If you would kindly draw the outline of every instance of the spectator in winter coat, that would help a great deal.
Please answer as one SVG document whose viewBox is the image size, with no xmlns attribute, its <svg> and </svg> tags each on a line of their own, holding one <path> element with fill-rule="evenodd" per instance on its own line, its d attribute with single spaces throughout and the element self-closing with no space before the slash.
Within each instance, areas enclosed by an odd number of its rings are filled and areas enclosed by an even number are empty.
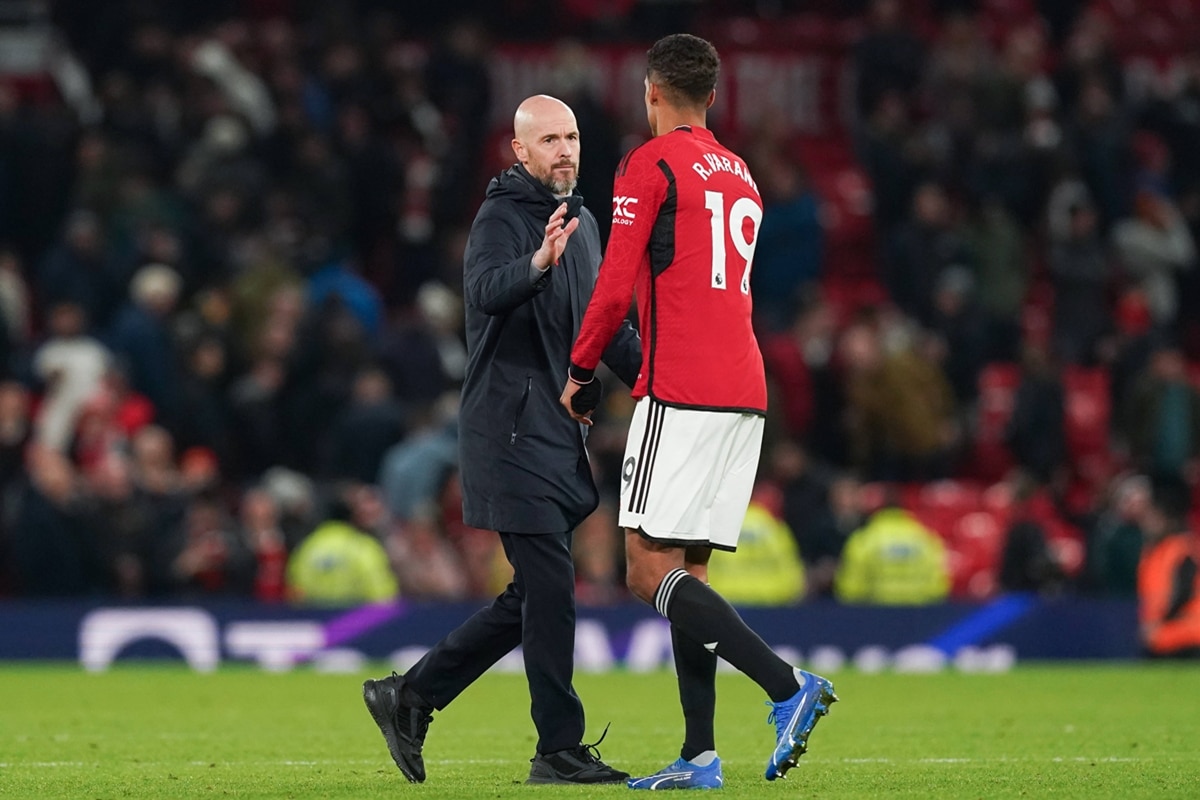
<svg viewBox="0 0 1200 800">
<path fill-rule="evenodd" d="M 1190 384 L 1183 355 L 1178 347 L 1167 341 L 1156 346 L 1147 369 L 1132 391 L 1124 412 L 1121 431 L 1139 468 L 1154 478 L 1176 480 L 1188 478 L 1200 462 L 1200 393 Z"/>
<path fill-rule="evenodd" d="M 1164 196 L 1148 189 L 1141 189 L 1135 197 L 1135 216 L 1117 222 L 1112 233 L 1117 255 L 1129 276 L 1139 285 L 1147 301 L 1153 322 L 1159 327 L 1170 327 L 1178 315 L 1179 297 L 1176 282 L 1178 273 L 1193 269 L 1196 256 L 1196 247 L 1186 223 L 1177 208 Z"/>
<path fill-rule="evenodd" d="M 1093 359 L 1096 342 L 1107 329 L 1108 307 L 1106 294 L 1110 272 L 1107 254 L 1099 234 L 1099 216 L 1081 186 L 1073 189 L 1068 185 L 1056 190 L 1057 198 L 1068 204 L 1064 212 L 1054 213 L 1056 198 L 1052 196 L 1051 243 L 1048 260 L 1055 296 L 1053 333 L 1056 355 L 1067 364 L 1085 363 Z M 1075 200 L 1068 197 L 1069 192 L 1075 192 Z"/>
</svg>

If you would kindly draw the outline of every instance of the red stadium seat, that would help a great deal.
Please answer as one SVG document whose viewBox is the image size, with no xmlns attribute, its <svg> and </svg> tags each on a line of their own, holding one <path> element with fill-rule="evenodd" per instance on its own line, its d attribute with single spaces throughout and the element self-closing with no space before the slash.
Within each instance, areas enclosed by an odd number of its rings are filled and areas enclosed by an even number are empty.
<svg viewBox="0 0 1200 800">
<path fill-rule="evenodd" d="M 946 543 L 951 581 L 951 594 L 956 597 L 982 599 L 994 594 L 1000 554 L 1003 546 L 1003 535 L 1006 513 L 1006 503 L 1003 499 L 998 500 L 994 491 L 986 490 L 972 482 L 946 480 L 923 485 L 918 484 L 901 487 L 900 500 L 921 522 L 939 534 Z M 988 492 L 992 492 L 992 500 L 986 500 Z"/>
<path fill-rule="evenodd" d="M 857 163 L 847 138 L 843 136 L 816 136 L 802 139 L 796 152 L 823 204 L 822 210 L 825 235 L 825 255 L 824 274 L 830 277 L 863 279 L 876 277 L 875 261 L 877 256 L 872 211 L 873 201 L 872 186 L 864 171 Z"/>
<path fill-rule="evenodd" d="M 1001 482 L 987 487 L 981 494 L 982 507 L 991 513 L 1006 525 L 1012 512 L 1013 500 L 1013 491 L 1009 484 Z"/>
<path fill-rule="evenodd" d="M 1042 492 L 1035 495 L 1025 503 L 1023 510 L 1028 517 L 1042 526 L 1051 552 L 1068 577 L 1076 577 L 1083 568 L 1085 554 L 1084 539 L 1080 530 L 1062 518 L 1047 492 Z"/>
<path fill-rule="evenodd" d="M 965 557 L 962 572 L 955 576 L 955 594 L 976 599 L 983 599 L 995 592 L 997 585 L 997 576 L 1004 543 L 1004 527 L 994 515 L 982 510 L 972 512 L 959 519 L 954 529 L 951 544 L 955 551 Z"/>
<path fill-rule="evenodd" d="M 842 33 L 836 20 L 826 15 L 816 14 L 801 14 L 780 21 L 780 24 L 772 26 L 777 43 L 785 46 L 808 50 L 818 49 L 841 50 L 849 43 L 843 40 Z"/>
<path fill-rule="evenodd" d="M 948 480 L 931 483 L 921 487 L 914 500 L 913 510 L 924 522 L 936 531 L 945 539 L 949 540 L 953 537 L 955 528 L 964 516 L 978 511 L 982 506 L 982 493 L 978 485 Z"/>
<path fill-rule="evenodd" d="M 1068 491 L 1068 506 L 1075 512 L 1088 512 L 1094 503 L 1096 494 L 1109 480 L 1117 467 L 1111 448 L 1110 425 L 1112 412 L 1109 375 L 1105 369 L 1069 367 L 1064 374 L 1066 437 L 1069 459 L 1072 466 L 1071 485 Z"/>
<path fill-rule="evenodd" d="M 1072 460 L 1078 460 L 1086 456 L 1107 451 L 1109 447 L 1111 400 L 1107 370 L 1075 367 L 1068 367 L 1063 375 L 1066 405 L 1066 434 L 1068 450 Z"/>
<path fill-rule="evenodd" d="M 839 327 L 848 324 L 856 312 L 863 308 L 882 305 L 888 300 L 886 290 L 876 281 L 868 279 L 831 275 L 827 275 L 821 285 L 825 301 L 832 307 Z"/>
<path fill-rule="evenodd" d="M 1005 442 L 1005 431 L 1012 414 L 1016 392 L 1020 379 L 1019 369 L 1016 365 L 1008 363 L 991 363 L 982 370 L 979 379 L 978 419 L 975 434 L 975 442 L 971 462 L 967 467 L 971 477 L 990 482 L 998 481 L 1012 468 L 1014 460 Z"/>
</svg>

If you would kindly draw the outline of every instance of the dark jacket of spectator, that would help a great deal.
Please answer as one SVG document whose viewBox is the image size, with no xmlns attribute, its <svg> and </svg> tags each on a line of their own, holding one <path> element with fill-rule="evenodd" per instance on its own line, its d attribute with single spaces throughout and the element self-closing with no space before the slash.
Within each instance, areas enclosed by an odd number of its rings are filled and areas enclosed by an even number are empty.
<svg viewBox="0 0 1200 800">
<path fill-rule="evenodd" d="M 403 438 L 406 428 L 403 410 L 392 396 L 386 377 L 379 370 L 368 370 L 356 380 L 353 399 L 335 421 L 331 434 L 329 467 L 335 479 L 349 479 L 368 484 L 375 481 L 387 450 Z"/>
<path fill-rule="evenodd" d="M 1021 380 L 1016 392 L 1013 411 L 1006 433 L 1006 440 L 1018 464 L 1027 470 L 1040 482 L 1048 481 L 1058 467 L 1065 463 L 1067 456 L 1065 433 L 1065 396 L 1062 381 L 1041 358 L 1027 355 Z"/>
<path fill-rule="evenodd" d="M 27 596 L 65 596 L 85 594 L 98 588 L 99 582 L 98 554 L 93 546 L 88 529 L 78 506 L 74 472 L 66 460 L 55 456 L 45 456 L 31 467 L 31 478 L 19 502 L 20 507 L 15 520 L 12 547 L 20 587 Z"/>
<path fill-rule="evenodd" d="M 1057 354 L 1068 363 L 1088 362 L 1092 357 L 1096 341 L 1106 331 L 1108 315 L 1107 289 L 1109 274 L 1108 256 L 1098 234 L 1096 213 L 1090 206 L 1078 205 L 1069 210 L 1068 230 L 1065 236 L 1051 245 L 1048 262 L 1055 292 L 1054 321 L 1054 337 Z"/>
<path fill-rule="evenodd" d="M 1001 559 L 999 582 L 1003 590 L 1016 592 L 1023 591 L 1034 592 L 1052 589 L 1061 581 L 1061 573 L 1050 552 L 1044 529 L 1036 520 L 1022 519 L 1017 521 L 1008 529 Z"/>
<path fill-rule="evenodd" d="M 920 186 L 914 195 L 910 220 L 898 227 L 892 245 L 885 274 L 885 282 L 890 296 L 901 309 L 924 325 L 930 325 L 934 314 L 933 298 L 939 277 L 948 268 L 969 263 L 969 251 L 953 222 L 948 199 L 944 190 L 937 183 L 925 183 Z"/>
<path fill-rule="evenodd" d="M 97 327 L 104 327 L 121 302 L 123 293 L 122 276 L 104 251 L 105 243 L 98 218 L 90 212 L 78 211 L 71 215 L 66 224 L 62 241 L 55 245 L 38 265 L 34 283 L 41 302 L 47 306 L 59 302 L 71 302 L 79 304 L 86 312 L 90 323 Z"/>
<path fill-rule="evenodd" d="M 179 275 L 163 265 L 150 265 L 138 271 L 131 285 L 131 303 L 124 306 L 114 319 L 108 336 L 108 343 L 113 352 L 127 361 L 130 384 L 153 404 L 161 421 L 174 422 L 178 412 L 179 384 L 178 360 L 168 317 L 174 309 L 181 287 Z"/>
<path fill-rule="evenodd" d="M 1132 391 L 1124 412 L 1123 432 L 1138 466 L 1154 477 L 1175 479 L 1183 477 L 1190 464 L 1200 458 L 1200 394 L 1189 384 L 1182 354 L 1172 346 L 1158 348 L 1152 356 L 1149 369 Z"/>
<path fill-rule="evenodd" d="M 796 164 L 783 161 L 775 164 L 773 170 L 761 177 L 765 194 L 763 215 L 756 247 L 751 281 L 755 302 L 755 315 L 771 330 L 783 330 L 794 313 L 801 288 L 816 281 L 820 276 L 824 242 L 821 214 L 821 200 L 806 181 L 804 174 Z"/>
</svg>

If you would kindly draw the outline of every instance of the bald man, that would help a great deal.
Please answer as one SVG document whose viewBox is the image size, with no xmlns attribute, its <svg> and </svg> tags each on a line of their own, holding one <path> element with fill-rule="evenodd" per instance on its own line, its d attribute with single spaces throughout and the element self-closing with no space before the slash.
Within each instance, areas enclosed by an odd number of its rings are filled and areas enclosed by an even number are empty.
<svg viewBox="0 0 1200 800">
<path fill-rule="evenodd" d="M 491 181 L 471 229 L 463 260 L 468 364 L 461 395 L 459 446 L 464 522 L 480 529 L 497 531 L 515 576 L 504 592 L 439 643 L 405 674 L 364 682 L 364 698 L 400 771 L 413 783 L 426 779 L 421 750 L 433 711 L 443 709 L 482 673 L 517 646 L 522 646 L 538 740 L 528 783 L 620 783 L 629 776 L 602 763 L 594 746 L 583 744 L 585 712 L 572 684 L 575 623 L 574 574 L 571 552 L 572 532 L 599 504 L 585 447 L 587 426 L 575 421 L 558 402 L 559 389 L 566 379 L 571 348 L 598 274 L 602 254 L 596 220 L 574 192 L 579 171 L 580 141 L 574 114 L 566 103 L 540 94 L 523 101 L 514 115 L 512 148 L 518 162 Z M 641 365 L 640 339 L 627 322 L 604 353 L 603 360 L 629 387 L 635 384 Z M 600 399 L 596 387 L 578 413 L 584 414 Z"/>
</svg>

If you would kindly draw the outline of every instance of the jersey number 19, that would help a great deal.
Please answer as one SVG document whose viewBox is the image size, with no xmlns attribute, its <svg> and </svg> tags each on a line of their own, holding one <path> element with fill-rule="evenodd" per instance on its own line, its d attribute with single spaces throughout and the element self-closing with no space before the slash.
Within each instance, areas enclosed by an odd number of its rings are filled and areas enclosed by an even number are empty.
<svg viewBox="0 0 1200 800">
<path fill-rule="evenodd" d="M 762 209 L 753 199 L 744 196 L 737 199 L 730 208 L 727 223 L 725 212 L 725 198 L 723 192 L 705 191 L 706 207 L 711 213 L 712 259 L 711 288 L 726 290 L 726 229 L 735 249 L 744 261 L 745 266 L 740 283 L 741 292 L 748 295 L 750 291 L 750 271 L 759 228 L 762 216 Z M 745 230 L 747 219 L 751 224 L 750 231 Z"/>
</svg>

